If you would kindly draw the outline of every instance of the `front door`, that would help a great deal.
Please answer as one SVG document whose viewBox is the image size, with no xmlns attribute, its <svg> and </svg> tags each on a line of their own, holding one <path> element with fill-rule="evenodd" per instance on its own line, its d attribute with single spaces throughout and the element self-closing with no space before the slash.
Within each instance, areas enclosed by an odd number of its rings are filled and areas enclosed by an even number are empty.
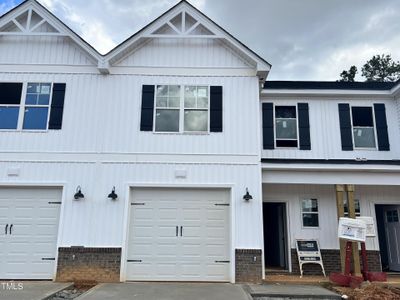
<svg viewBox="0 0 400 300">
<path fill-rule="evenodd" d="M 384 217 L 385 229 L 387 245 L 388 258 L 389 268 L 392 271 L 400 271 L 400 227 L 400 206 L 396 206 L 392 205 L 393 206 L 388 206 L 384 208 Z"/>
<path fill-rule="evenodd" d="M 263 203 L 264 229 L 264 249 L 265 265 L 267 269 L 287 269 L 287 265 L 286 228 L 286 203 Z"/>
</svg>

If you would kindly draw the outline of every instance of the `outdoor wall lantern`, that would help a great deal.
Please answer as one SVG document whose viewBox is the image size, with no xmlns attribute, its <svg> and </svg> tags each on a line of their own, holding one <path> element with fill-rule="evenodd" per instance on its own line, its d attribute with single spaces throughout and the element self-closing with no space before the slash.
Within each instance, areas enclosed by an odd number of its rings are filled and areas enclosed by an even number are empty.
<svg viewBox="0 0 400 300">
<path fill-rule="evenodd" d="M 252 195 L 249 193 L 248 188 L 246 188 L 246 193 L 243 197 L 243 198 L 247 203 L 248 201 L 253 199 Z"/>
<path fill-rule="evenodd" d="M 76 192 L 74 196 L 74 199 L 76 200 L 83 199 L 84 197 L 84 195 L 81 191 L 81 187 L 79 186 L 77 186 Z"/>
<path fill-rule="evenodd" d="M 115 192 L 115 185 L 112 189 L 111 193 L 108 195 L 108 198 L 113 199 L 111 200 L 115 200 L 119 197 L 118 196 Z"/>
</svg>

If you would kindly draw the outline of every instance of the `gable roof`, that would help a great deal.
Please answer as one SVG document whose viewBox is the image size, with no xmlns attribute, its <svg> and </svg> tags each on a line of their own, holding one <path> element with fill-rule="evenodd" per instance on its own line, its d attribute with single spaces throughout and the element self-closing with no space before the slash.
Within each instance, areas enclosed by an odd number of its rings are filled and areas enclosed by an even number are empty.
<svg viewBox="0 0 400 300">
<path fill-rule="evenodd" d="M 4 14 L 0 18 L 0 29 L 10 23 L 16 24 L 22 32 L 10 32 L 10 34 L 19 35 L 24 35 L 35 34 L 35 32 L 29 30 L 29 25 L 22 29 L 19 23 L 12 20 L 27 13 L 30 17 L 33 13 L 41 17 L 54 31 L 52 35 L 69 37 L 73 42 L 93 59 L 97 62 L 102 58 L 101 54 L 92 46 L 81 37 L 45 7 L 36 0 L 25 0 L 25 1 Z M 48 35 L 52 33 L 41 33 L 44 35 Z"/>
<path fill-rule="evenodd" d="M 151 33 L 157 30 L 157 25 L 159 29 L 163 24 L 169 20 L 168 17 L 172 18 L 178 14 L 181 10 L 185 10 L 205 22 L 209 30 L 215 32 L 218 38 L 224 40 L 230 45 L 244 53 L 256 63 L 257 69 L 268 73 L 272 65 L 249 48 L 224 29 L 195 7 L 185 0 L 182 0 L 174 6 L 137 32 L 117 46 L 104 56 L 110 62 L 117 59 L 125 54 L 124 52 L 129 52 L 139 44 L 141 39 L 145 39 L 151 37 Z"/>
<path fill-rule="evenodd" d="M 27 10 L 31 9 L 38 13 L 60 32 L 60 35 L 67 36 L 77 44 L 81 48 L 98 62 L 98 68 L 101 73 L 105 74 L 109 73 L 109 68 L 112 63 L 120 59 L 135 50 L 136 47 L 150 39 L 153 32 L 154 35 L 154 29 L 164 21 L 168 16 L 173 16 L 183 10 L 189 11 L 191 15 L 194 15 L 204 23 L 203 30 L 207 31 L 212 27 L 211 34 L 206 38 L 217 38 L 223 41 L 227 45 L 240 52 L 255 64 L 257 70 L 257 74 L 263 82 L 265 80 L 271 68 L 269 63 L 213 21 L 199 10 L 185 0 L 183 0 L 177 4 L 150 23 L 133 35 L 118 45 L 105 55 L 100 54 L 98 51 L 36 0 L 26 0 L 0 17 L 0 28 L 9 22 L 15 17 Z"/>
</svg>

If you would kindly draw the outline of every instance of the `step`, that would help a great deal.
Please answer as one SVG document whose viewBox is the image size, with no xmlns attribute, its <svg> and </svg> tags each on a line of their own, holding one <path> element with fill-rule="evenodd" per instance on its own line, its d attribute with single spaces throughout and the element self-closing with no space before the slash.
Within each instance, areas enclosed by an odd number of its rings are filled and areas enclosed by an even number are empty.
<svg viewBox="0 0 400 300">
<path fill-rule="evenodd" d="M 276 300 L 281 299 L 289 299 L 294 300 L 301 299 L 303 300 L 308 299 L 331 300 L 337 300 L 342 299 L 341 296 L 331 291 L 316 285 L 282 284 L 262 284 L 258 285 L 250 284 L 243 288 L 251 295 L 254 300 L 267 300 L 272 299 Z"/>
</svg>

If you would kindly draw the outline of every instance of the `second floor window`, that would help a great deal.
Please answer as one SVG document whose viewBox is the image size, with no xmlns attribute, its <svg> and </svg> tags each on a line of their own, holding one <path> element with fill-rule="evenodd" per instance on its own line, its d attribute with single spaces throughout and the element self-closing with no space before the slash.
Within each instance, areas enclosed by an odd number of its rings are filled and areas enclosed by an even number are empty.
<svg viewBox="0 0 400 300">
<path fill-rule="evenodd" d="M 376 148 L 375 128 L 374 123 L 373 111 L 372 107 L 352 107 L 351 111 L 352 115 L 353 134 L 354 148 Z"/>
<path fill-rule="evenodd" d="M 49 114 L 51 101 L 52 85 L 51 83 L 27 83 L 24 88 L 22 83 L 0 83 L 0 129 L 7 130 L 47 130 L 49 122 Z M 23 96 L 22 93 L 23 90 L 26 90 Z"/>
<path fill-rule="evenodd" d="M 275 125 L 276 147 L 293 147 L 298 148 L 298 140 L 297 119 L 297 115 L 296 106 L 275 106 Z"/>
<path fill-rule="evenodd" d="M 209 86 L 191 86 L 169 85 L 158 85 L 156 89 L 155 100 L 155 132 L 197 132 L 201 133 L 209 131 Z"/>
<path fill-rule="evenodd" d="M 51 83 L 28 83 L 25 104 L 23 127 L 24 130 L 46 130 L 48 122 L 50 100 L 51 88 Z"/>
</svg>

